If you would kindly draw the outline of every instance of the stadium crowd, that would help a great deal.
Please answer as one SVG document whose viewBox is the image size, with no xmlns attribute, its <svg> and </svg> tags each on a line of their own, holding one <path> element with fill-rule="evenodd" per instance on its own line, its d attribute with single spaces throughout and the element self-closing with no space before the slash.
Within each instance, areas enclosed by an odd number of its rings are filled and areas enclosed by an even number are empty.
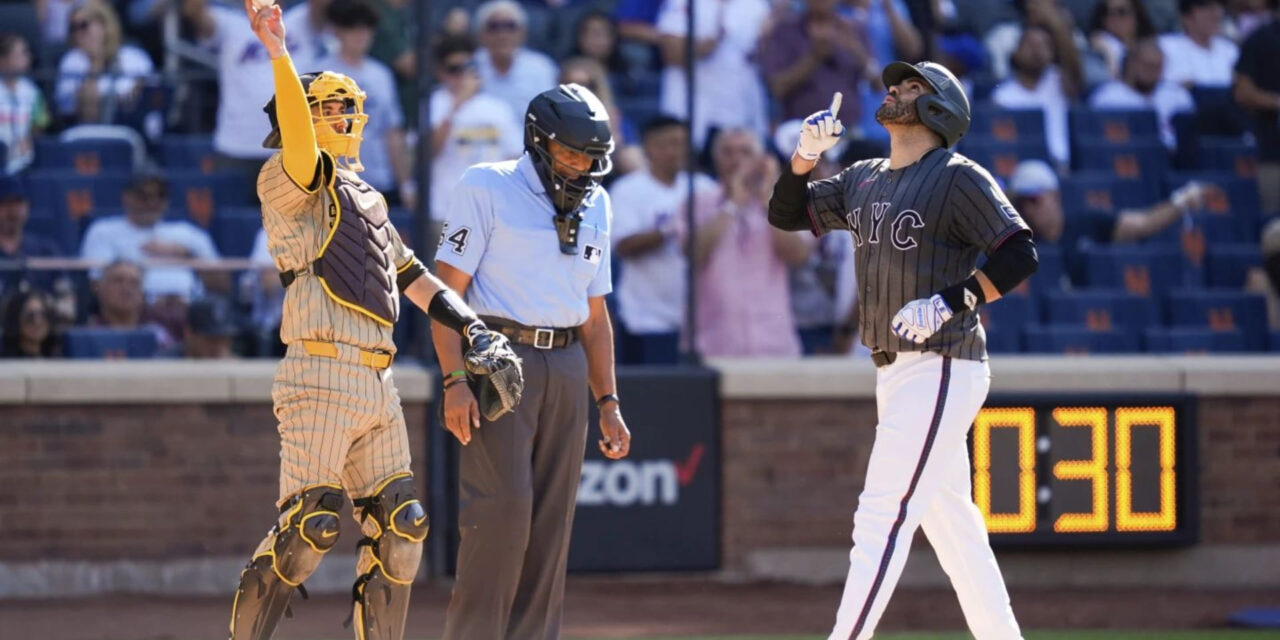
<svg viewBox="0 0 1280 640">
<path fill-rule="evenodd" d="M 1042 266 L 1030 283 L 984 313 L 991 349 L 1018 353 L 1280 351 L 1280 0 L 1216 0 L 543 0 L 431 3 L 433 33 L 418 33 L 417 4 L 408 0 L 303 0 L 285 6 L 289 46 L 299 70 L 330 69 L 352 76 L 367 94 L 362 177 L 386 195 L 401 233 L 417 234 L 420 192 L 432 220 L 440 219 L 450 187 L 470 164 L 514 158 L 523 152 L 523 114 L 529 98 L 559 82 L 576 82 L 596 92 L 608 109 L 618 145 L 608 186 L 614 207 L 615 309 L 621 363 L 675 363 L 687 348 L 707 357 L 858 353 L 850 238 L 842 233 L 819 238 L 776 231 L 765 220 L 769 191 L 799 135 L 799 120 L 842 91 L 847 135 L 815 171 L 831 176 L 853 161 L 883 155 L 887 138 L 874 116 L 884 92 L 879 70 L 891 60 L 937 59 L 960 77 L 973 104 L 973 126 L 956 149 L 995 173 L 1035 233 Z M 217 357 L 278 355 L 281 289 L 267 248 L 253 188 L 269 126 L 261 108 L 271 96 L 271 64 L 239 6 L 212 0 L 0 0 L 0 357 Z M 429 65 L 436 79 L 421 113 L 416 82 L 420 65 Z M 418 188 L 414 163 L 419 144 L 429 149 L 430 183 Z M 685 336 L 688 272 L 693 273 L 696 339 Z M 685 76 L 689 2 L 693 3 L 693 83 Z M 418 60 L 419 38 L 430 38 L 430 60 Z M 434 239 L 413 237 L 420 254 L 434 250 Z M 401 345 L 425 339 L 404 330 Z M 689 140 L 701 152 L 689 167 Z"/>
</svg>

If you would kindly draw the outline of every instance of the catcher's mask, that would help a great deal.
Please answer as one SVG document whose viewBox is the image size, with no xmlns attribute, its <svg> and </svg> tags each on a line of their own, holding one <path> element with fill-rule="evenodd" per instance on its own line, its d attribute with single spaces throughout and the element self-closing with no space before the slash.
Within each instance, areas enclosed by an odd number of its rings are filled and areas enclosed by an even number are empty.
<svg viewBox="0 0 1280 640">
<path fill-rule="evenodd" d="M 331 71 L 304 73 L 300 78 L 310 108 L 318 146 L 332 154 L 337 160 L 339 166 L 350 171 L 360 172 L 364 169 L 359 156 L 362 134 L 368 118 L 363 108 L 366 95 L 351 77 Z M 272 130 L 262 144 L 267 148 L 281 148 L 281 138 L 276 110 L 276 99 L 274 95 L 263 109 L 269 118 Z M 324 104 L 338 101 L 342 106 L 341 113 L 325 113 Z M 339 132 L 334 126 L 340 123 L 345 124 L 345 132 Z"/>
<path fill-rule="evenodd" d="M 581 208 L 612 168 L 610 156 L 615 149 L 608 114 L 600 100 L 589 90 L 579 84 L 565 84 L 539 94 L 529 103 L 525 119 L 524 148 L 531 157 L 538 175 L 552 201 L 557 214 L 555 220 L 562 252 L 576 255 L 578 223 L 581 219 Z M 591 158 L 591 167 L 573 179 L 554 171 L 556 162 L 549 148 L 552 139 L 570 150 L 581 152 Z"/>
</svg>

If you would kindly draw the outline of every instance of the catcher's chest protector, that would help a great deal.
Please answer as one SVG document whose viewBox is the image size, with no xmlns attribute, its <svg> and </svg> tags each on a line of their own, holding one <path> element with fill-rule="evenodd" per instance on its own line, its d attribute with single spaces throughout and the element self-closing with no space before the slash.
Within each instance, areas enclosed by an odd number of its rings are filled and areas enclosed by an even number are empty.
<svg viewBox="0 0 1280 640">
<path fill-rule="evenodd" d="M 340 304 L 360 312 L 385 325 L 393 325 L 398 316 L 399 306 L 391 239 L 393 231 L 389 221 L 385 201 L 377 191 L 359 179 L 346 176 L 343 171 L 337 171 L 329 191 L 331 225 L 329 234 L 314 263 L 315 272 L 327 294 Z"/>
</svg>

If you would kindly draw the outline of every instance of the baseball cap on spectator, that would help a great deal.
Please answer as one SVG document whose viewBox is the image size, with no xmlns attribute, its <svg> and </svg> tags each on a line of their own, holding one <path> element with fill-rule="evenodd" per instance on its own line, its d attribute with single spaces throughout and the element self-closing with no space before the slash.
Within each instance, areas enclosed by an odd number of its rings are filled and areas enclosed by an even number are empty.
<svg viewBox="0 0 1280 640">
<path fill-rule="evenodd" d="M 1053 169 L 1046 163 L 1040 160 L 1027 160 L 1018 165 L 1010 178 L 1009 191 L 1013 196 L 1036 196 L 1046 192 L 1059 190 L 1059 184 L 1057 176 Z"/>
<path fill-rule="evenodd" d="M 19 201 L 28 201 L 28 196 L 25 187 L 22 181 L 16 177 L 10 176 L 0 175 L 0 202 Z"/>
<path fill-rule="evenodd" d="M 190 331 L 197 334 L 206 336 L 229 337 L 236 335 L 239 330 L 237 319 L 229 301 L 222 296 L 210 295 L 190 303 L 187 313 L 187 321 Z"/>
</svg>

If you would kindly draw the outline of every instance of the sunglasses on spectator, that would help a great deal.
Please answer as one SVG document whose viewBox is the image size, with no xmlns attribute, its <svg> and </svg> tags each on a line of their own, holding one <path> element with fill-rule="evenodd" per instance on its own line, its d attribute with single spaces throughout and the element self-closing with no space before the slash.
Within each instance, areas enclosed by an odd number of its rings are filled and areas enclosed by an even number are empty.
<svg viewBox="0 0 1280 640">
<path fill-rule="evenodd" d="M 41 310 L 42 311 L 23 311 L 20 315 L 20 321 L 25 322 L 33 322 L 39 320 L 45 320 L 47 315 L 46 312 Z"/>
<path fill-rule="evenodd" d="M 1121 5 L 1119 6 L 1113 6 L 1108 8 L 1107 11 L 1108 15 L 1120 17 L 1125 17 L 1131 15 L 1131 10 L 1129 6 L 1125 5 Z"/>
<path fill-rule="evenodd" d="M 486 31 L 493 32 L 512 32 L 517 31 L 522 27 L 516 20 L 493 20 L 486 23 L 485 27 Z"/>
<path fill-rule="evenodd" d="M 443 69 L 445 74 L 450 75 L 456 75 L 475 70 L 477 66 L 473 60 L 463 63 L 446 64 Z"/>
<path fill-rule="evenodd" d="M 83 20 L 78 20 L 71 23 L 70 30 L 72 33 L 76 33 L 88 28 L 94 21 L 94 19 L 85 19 Z"/>
</svg>

